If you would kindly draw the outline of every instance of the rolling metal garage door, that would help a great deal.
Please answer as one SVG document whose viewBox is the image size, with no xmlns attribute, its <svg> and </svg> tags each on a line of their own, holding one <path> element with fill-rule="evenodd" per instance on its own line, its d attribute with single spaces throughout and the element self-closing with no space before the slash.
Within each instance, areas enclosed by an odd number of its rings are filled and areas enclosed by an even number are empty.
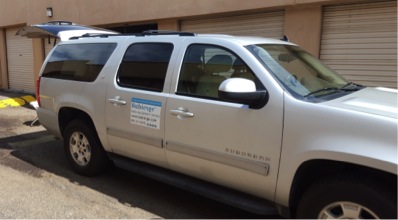
<svg viewBox="0 0 398 220">
<path fill-rule="evenodd" d="M 397 88 L 397 1 L 387 1 L 383 2 L 371 3 L 324 7 L 323 25 L 321 45 L 320 59 L 329 66 L 351 81 L 370 86 L 383 86 L 393 88 Z"/>
<path fill-rule="evenodd" d="M 31 92 L 35 92 L 34 73 L 33 49 L 32 40 L 24 37 L 18 36 L 14 36 L 19 28 L 6 29 L 6 40 L 7 58 L 9 87 L 9 89 Z"/>
<path fill-rule="evenodd" d="M 185 20 L 181 21 L 181 30 L 186 31 L 198 33 L 209 33 L 237 35 L 266 37 L 275 38 L 279 39 L 283 37 L 284 29 L 284 11 L 278 11 L 276 12 L 272 12 L 257 14 L 226 17 L 214 18 L 195 20 Z"/>
</svg>

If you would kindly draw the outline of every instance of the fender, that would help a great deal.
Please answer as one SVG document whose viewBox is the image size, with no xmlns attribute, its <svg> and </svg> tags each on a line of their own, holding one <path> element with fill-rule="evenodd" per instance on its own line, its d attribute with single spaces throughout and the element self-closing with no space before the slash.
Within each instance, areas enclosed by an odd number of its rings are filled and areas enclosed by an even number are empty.
<svg viewBox="0 0 398 220">
<path fill-rule="evenodd" d="M 397 141 L 396 137 L 398 120 L 394 118 L 367 113 L 333 107 L 323 103 L 319 104 L 300 102 L 286 95 L 284 131 L 280 166 L 279 173 L 284 175 L 279 175 L 276 193 L 276 203 L 283 205 L 288 206 L 289 202 L 289 195 L 295 174 L 300 165 L 311 160 L 327 160 L 355 164 L 366 167 L 370 167 L 385 172 L 397 175 Z"/>
</svg>

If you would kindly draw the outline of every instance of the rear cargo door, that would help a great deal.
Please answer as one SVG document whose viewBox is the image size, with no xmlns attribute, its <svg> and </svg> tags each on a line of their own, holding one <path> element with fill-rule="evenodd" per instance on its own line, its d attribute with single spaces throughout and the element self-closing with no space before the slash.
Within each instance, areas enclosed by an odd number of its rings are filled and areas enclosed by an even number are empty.
<svg viewBox="0 0 398 220">
<path fill-rule="evenodd" d="M 112 31 L 89 26 L 85 26 L 66 21 L 54 21 L 49 23 L 37 24 L 33 25 L 24 27 L 18 30 L 16 34 L 22 36 L 30 38 L 45 38 L 56 37 L 61 39 L 61 41 L 69 40 L 72 37 L 78 37 L 82 36 L 86 34 L 119 34 L 116 32 Z"/>
</svg>

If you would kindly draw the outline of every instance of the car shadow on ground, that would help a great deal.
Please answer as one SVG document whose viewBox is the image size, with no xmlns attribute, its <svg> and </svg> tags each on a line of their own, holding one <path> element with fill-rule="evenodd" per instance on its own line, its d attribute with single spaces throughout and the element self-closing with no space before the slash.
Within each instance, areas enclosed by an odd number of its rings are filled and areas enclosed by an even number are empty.
<svg viewBox="0 0 398 220">
<path fill-rule="evenodd" d="M 64 178 L 74 184 L 85 186 L 116 199 L 122 204 L 130 207 L 134 207 L 142 209 L 166 219 L 179 218 L 194 218 L 199 219 L 214 218 L 221 218 L 225 219 L 232 218 L 248 218 L 253 219 L 258 218 L 262 219 L 267 218 L 281 218 L 278 216 L 269 216 L 257 215 L 240 210 L 194 194 L 154 180 L 121 169 L 113 167 L 107 172 L 101 175 L 94 177 L 86 177 L 78 175 L 71 170 L 64 154 L 63 146 L 61 141 L 57 140 L 46 131 L 41 131 L 22 135 L 0 138 L 0 164 L 8 166 L 19 171 L 38 178 L 42 177 L 43 172 L 48 172 Z M 25 125 L 29 125 L 28 121 Z"/>
</svg>

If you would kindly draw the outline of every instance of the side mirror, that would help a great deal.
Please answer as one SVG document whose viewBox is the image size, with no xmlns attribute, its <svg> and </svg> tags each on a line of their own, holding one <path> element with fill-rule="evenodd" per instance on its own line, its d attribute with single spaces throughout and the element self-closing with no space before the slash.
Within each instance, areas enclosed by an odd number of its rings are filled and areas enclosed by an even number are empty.
<svg viewBox="0 0 398 220">
<path fill-rule="evenodd" d="M 256 87 L 254 82 L 250 80 L 241 78 L 231 78 L 222 82 L 219 88 L 218 95 L 221 100 L 236 103 L 249 105 L 249 108 L 255 109 L 259 109 L 263 107 L 267 104 L 269 98 L 268 94 L 266 90 L 262 91 L 256 91 Z"/>
</svg>

